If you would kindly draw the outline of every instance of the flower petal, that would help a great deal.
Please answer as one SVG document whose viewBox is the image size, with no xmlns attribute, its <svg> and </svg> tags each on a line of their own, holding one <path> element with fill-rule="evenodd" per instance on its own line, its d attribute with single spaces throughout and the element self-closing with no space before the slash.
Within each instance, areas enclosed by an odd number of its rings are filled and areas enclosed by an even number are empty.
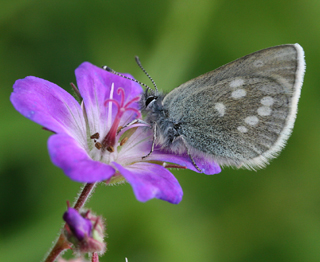
<svg viewBox="0 0 320 262">
<path fill-rule="evenodd" d="M 126 143 L 122 146 L 121 151 L 118 157 L 115 161 L 122 164 L 124 166 L 132 164 L 130 163 L 141 162 L 141 161 L 146 162 L 141 158 L 146 155 L 150 152 L 152 141 L 152 134 L 148 129 L 150 128 L 137 127 L 135 131 L 131 134 L 130 132 L 133 130 L 128 129 L 128 133 L 130 134 L 129 138 Z M 124 137 L 126 136 L 126 132 L 125 132 L 121 134 L 123 138 Z"/>
<path fill-rule="evenodd" d="M 186 167 L 186 168 L 194 171 L 200 173 L 194 166 L 191 161 L 190 157 L 187 155 L 178 155 L 171 153 L 165 152 L 160 150 L 156 150 L 152 152 L 152 154 L 145 159 L 149 161 L 151 160 L 168 162 L 177 164 Z M 221 167 L 217 164 L 211 159 L 203 157 L 194 157 L 194 160 L 197 165 L 202 171 L 203 173 L 207 175 L 211 175 L 216 174 L 221 172 Z"/>
<path fill-rule="evenodd" d="M 125 103 L 136 97 L 141 95 L 142 89 L 140 85 L 134 82 L 106 71 L 88 62 L 83 62 L 75 71 L 77 83 L 80 93 L 83 98 L 89 121 L 90 129 L 90 133 L 101 132 L 103 137 L 107 134 L 105 130 L 111 128 L 106 126 L 108 115 L 108 110 L 104 103 L 107 99 L 110 99 L 111 86 L 114 85 L 114 88 L 112 97 L 119 102 L 121 101 L 121 96 L 117 93 L 117 89 L 120 87 L 124 89 L 125 93 Z M 112 109 L 112 118 L 107 121 L 111 124 L 117 112 L 117 107 L 110 102 Z M 125 124 L 133 120 L 134 112 L 128 111 L 131 118 L 127 118 Z M 138 109 L 139 107 L 137 102 L 129 106 Z M 129 77 L 134 78 L 127 74 L 123 74 Z M 119 123 L 122 125 L 125 123 Z"/>
<path fill-rule="evenodd" d="M 143 127 L 138 127 L 138 128 L 127 143 L 123 146 L 123 153 L 121 153 L 121 162 L 128 164 L 134 162 L 141 161 L 141 157 L 146 155 L 150 152 L 152 144 L 152 138 L 153 134 L 151 129 Z M 186 154 L 182 155 L 171 153 L 166 150 L 161 150 L 158 148 L 152 152 L 152 154 L 142 161 L 161 161 L 173 163 L 186 167 L 186 168 L 194 171 L 200 173 L 194 166 L 191 161 L 190 157 Z M 214 162 L 211 158 L 196 156 L 194 159 L 197 165 L 202 171 L 204 174 L 211 175 L 216 174 L 221 172 L 220 166 Z M 139 143 L 136 142 L 139 141 Z"/>
<path fill-rule="evenodd" d="M 64 134 L 56 134 L 58 135 L 53 135 L 49 138 L 48 143 L 49 152 L 51 159 L 54 164 L 62 169 L 69 178 L 75 181 L 85 183 L 92 183 L 101 181 L 109 179 L 115 172 L 114 168 L 109 165 L 96 161 L 92 160 L 88 155 L 84 149 L 78 144 L 76 140 L 69 136 Z"/>
<path fill-rule="evenodd" d="M 131 185 L 133 188 L 134 193 L 139 201 L 145 202 L 153 198 L 156 198 L 164 200 L 174 204 L 178 204 L 181 201 L 183 193 L 181 186 L 177 180 L 168 170 L 163 167 L 159 165 L 148 163 L 143 163 L 141 162 L 133 164 L 134 165 L 124 167 L 117 163 L 114 162 L 112 163 Z"/>
<path fill-rule="evenodd" d="M 17 80 L 13 87 L 14 91 L 11 95 L 10 99 L 13 105 L 22 115 L 52 131 L 59 133 L 64 133 L 69 134 L 79 140 L 82 139 L 85 141 L 85 126 L 80 105 L 69 93 L 55 84 L 40 78 L 29 76 L 24 79 Z"/>
</svg>

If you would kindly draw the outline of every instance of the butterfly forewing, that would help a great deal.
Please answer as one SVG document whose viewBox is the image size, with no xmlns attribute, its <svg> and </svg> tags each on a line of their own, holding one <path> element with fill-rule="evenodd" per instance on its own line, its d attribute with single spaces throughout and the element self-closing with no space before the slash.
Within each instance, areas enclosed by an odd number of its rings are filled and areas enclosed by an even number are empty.
<svg viewBox="0 0 320 262">
<path fill-rule="evenodd" d="M 199 77 L 189 81 L 170 92 L 163 101 L 164 107 L 168 109 L 170 118 L 177 122 L 181 123 L 181 133 L 189 148 L 211 155 L 219 164 L 236 165 L 243 165 L 248 168 L 262 167 L 280 151 L 290 134 L 295 119 L 305 65 L 302 48 L 298 44 L 278 46 L 262 50 L 246 56 Z"/>
</svg>

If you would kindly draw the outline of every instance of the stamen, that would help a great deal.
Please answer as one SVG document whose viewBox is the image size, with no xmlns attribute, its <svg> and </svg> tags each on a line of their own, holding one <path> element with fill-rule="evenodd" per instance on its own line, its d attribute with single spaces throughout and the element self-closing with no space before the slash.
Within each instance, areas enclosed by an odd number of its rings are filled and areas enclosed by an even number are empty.
<svg viewBox="0 0 320 262">
<path fill-rule="evenodd" d="M 100 142 L 97 142 L 96 141 L 95 146 L 99 151 L 102 147 L 102 144 Z"/>
<path fill-rule="evenodd" d="M 117 130 L 117 134 L 122 130 L 123 126 L 119 126 Z"/>
<path fill-rule="evenodd" d="M 111 153 L 115 152 L 114 151 L 114 150 L 113 146 L 110 145 L 106 148 L 108 152 L 109 151 Z"/>
<path fill-rule="evenodd" d="M 127 137 L 125 137 L 121 140 L 120 145 L 121 146 L 122 146 L 126 143 L 129 138 Z"/>
<path fill-rule="evenodd" d="M 91 139 L 99 139 L 100 136 L 98 132 L 90 136 Z"/>
</svg>

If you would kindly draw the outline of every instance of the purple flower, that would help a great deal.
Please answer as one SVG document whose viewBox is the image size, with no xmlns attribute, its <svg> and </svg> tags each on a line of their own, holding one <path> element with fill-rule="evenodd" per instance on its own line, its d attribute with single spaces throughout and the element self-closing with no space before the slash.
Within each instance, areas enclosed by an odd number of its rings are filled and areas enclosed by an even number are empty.
<svg viewBox="0 0 320 262">
<path fill-rule="evenodd" d="M 13 87 L 14 91 L 10 99 L 14 106 L 21 114 L 55 133 L 48 139 L 48 148 L 52 162 L 63 170 L 68 177 L 79 182 L 90 183 L 108 180 L 109 184 L 125 180 L 130 183 L 138 200 L 143 202 L 153 198 L 158 198 L 173 203 L 180 203 L 182 196 L 182 190 L 176 178 L 165 168 L 166 162 L 174 163 L 180 166 L 196 171 L 188 156 L 179 156 L 156 150 L 146 159 L 141 159 L 151 150 L 152 131 L 138 124 L 128 127 L 117 133 L 120 127 L 141 116 L 138 103 L 143 89 L 136 83 L 108 72 L 85 61 L 75 71 L 79 91 L 83 101 L 79 104 L 74 97 L 58 86 L 48 81 L 32 76 L 16 81 Z M 214 174 L 221 171 L 218 165 L 203 158 L 197 159 L 197 164 L 205 174 Z"/>
</svg>

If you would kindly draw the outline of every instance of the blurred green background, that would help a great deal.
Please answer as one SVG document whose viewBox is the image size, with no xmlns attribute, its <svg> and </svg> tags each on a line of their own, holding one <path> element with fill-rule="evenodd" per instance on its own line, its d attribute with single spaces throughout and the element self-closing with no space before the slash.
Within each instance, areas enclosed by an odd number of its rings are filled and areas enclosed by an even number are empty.
<svg viewBox="0 0 320 262">
<path fill-rule="evenodd" d="M 131 261 L 176 261 L 253 262 L 258 261 L 305 262 L 320 261 L 320 90 L 319 86 L 320 44 L 320 0 L 252 0 L 248 1 L 228 0 L 164 0 L 160 1 L 140 0 L 131 1 L 111 0 L 72 1 L 66 0 L 19 0 L 7 1 L 1 0 L 0 5 L 0 113 L 0 261 L 17 262 L 40 261 L 49 249 L 62 224 L 62 215 L 66 208 L 66 200 L 73 201 L 81 185 L 66 177 L 60 169 L 52 165 L 47 152 L 46 142 L 50 134 L 15 111 L 8 100 L 15 80 L 30 75 L 41 77 L 57 84 L 70 91 L 69 82 L 75 82 L 74 69 L 85 60 L 99 66 L 106 64 L 120 72 L 128 72 L 149 85 L 148 80 L 134 62 L 134 56 L 139 55 L 144 66 L 154 79 L 160 89 L 168 91 L 186 81 L 249 53 L 275 45 L 298 42 L 305 50 L 307 69 L 294 131 L 281 155 L 265 169 L 257 172 L 225 168 L 220 174 L 209 176 L 183 170 L 173 171 L 184 189 L 184 200 L 177 206 L 156 199 L 143 204 L 136 200 L 129 184 L 110 187 L 99 185 L 87 206 L 107 218 L 108 251 L 99 261 L 124 261 L 126 256 Z"/>
</svg>

